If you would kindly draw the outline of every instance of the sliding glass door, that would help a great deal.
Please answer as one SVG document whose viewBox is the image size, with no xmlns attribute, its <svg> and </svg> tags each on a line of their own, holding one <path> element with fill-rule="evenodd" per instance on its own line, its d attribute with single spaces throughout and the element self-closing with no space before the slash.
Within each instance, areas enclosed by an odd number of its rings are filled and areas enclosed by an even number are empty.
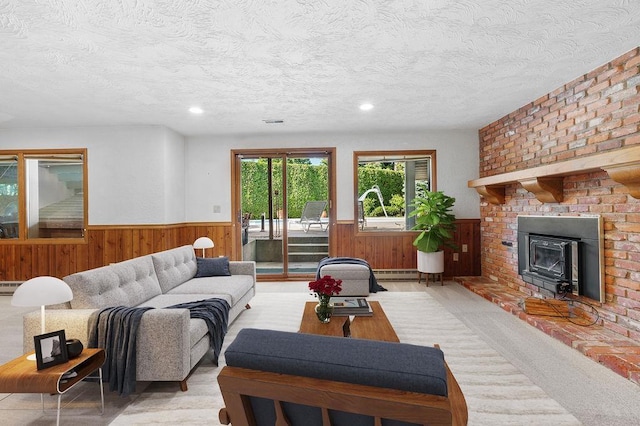
<svg viewBox="0 0 640 426">
<path fill-rule="evenodd" d="M 265 279 L 298 278 L 313 276 L 321 259 L 329 255 L 331 199 L 331 151 L 322 150 L 314 151 L 272 152 L 243 150 L 235 153 L 234 205 L 237 213 L 238 223 L 237 239 L 241 242 L 241 259 L 257 261 L 257 274 Z"/>
</svg>

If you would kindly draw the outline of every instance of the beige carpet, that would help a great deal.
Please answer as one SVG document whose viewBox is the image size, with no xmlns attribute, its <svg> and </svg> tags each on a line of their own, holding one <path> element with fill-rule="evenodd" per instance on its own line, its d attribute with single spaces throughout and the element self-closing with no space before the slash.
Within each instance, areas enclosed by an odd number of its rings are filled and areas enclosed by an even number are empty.
<svg viewBox="0 0 640 426">
<path fill-rule="evenodd" d="M 459 382 L 469 404 L 469 425 L 552 425 L 580 425 L 576 419 L 467 328 L 426 293 L 385 292 L 372 295 L 371 299 L 379 300 L 402 342 L 429 345 L 439 343 L 454 374 Z M 118 425 L 126 425 L 142 423 L 170 423 L 195 424 L 200 423 L 217 424 L 217 411 L 223 405 L 214 379 L 219 370 L 206 363 L 200 366 L 189 382 L 190 390 L 186 393 L 176 393 L 174 386 L 153 384 L 112 423 Z M 247 327 L 297 331 L 304 301 L 314 299 L 306 293 L 261 293 L 252 302 L 252 309 L 243 313 L 232 325 L 225 343 L 230 343 L 239 329 Z"/>
<path fill-rule="evenodd" d="M 371 300 L 379 300 L 402 342 L 426 345 L 439 343 L 454 374 L 459 382 L 469 406 L 469 425 L 580 425 L 579 421 L 471 331 L 428 294 L 423 292 L 383 292 L 371 296 Z M 137 393 L 127 398 L 108 393 L 106 399 L 107 408 L 103 416 L 98 415 L 96 403 L 99 397 L 94 383 L 84 383 L 72 394 L 65 396 L 62 420 L 62 424 L 103 424 L 122 425 L 177 424 L 187 425 L 218 424 L 218 411 L 223 405 L 217 386 L 216 377 L 221 367 L 214 367 L 206 357 L 188 381 L 189 392 L 180 392 L 176 383 L 143 383 L 138 386 Z M 297 331 L 304 301 L 314 299 L 308 293 L 259 293 L 251 303 L 253 308 L 244 312 L 231 326 L 224 345 L 230 344 L 239 329 L 247 327 Z M 55 419 L 55 411 L 49 410 L 43 415 L 40 409 L 40 398 L 34 395 L 12 395 L 2 400 L 3 424 L 26 424 L 25 414 L 30 412 L 29 424 L 51 424 Z M 48 407 L 53 408 L 55 399 L 51 398 L 46 401 Z M 220 366 L 225 363 L 222 356 Z"/>
</svg>

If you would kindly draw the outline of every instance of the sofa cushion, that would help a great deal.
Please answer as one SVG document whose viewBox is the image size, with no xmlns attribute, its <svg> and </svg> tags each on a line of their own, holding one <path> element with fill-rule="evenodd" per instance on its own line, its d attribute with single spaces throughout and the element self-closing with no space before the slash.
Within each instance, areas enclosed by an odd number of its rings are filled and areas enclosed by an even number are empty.
<svg viewBox="0 0 640 426">
<path fill-rule="evenodd" d="M 447 396 L 446 370 L 442 351 L 436 348 L 399 343 L 346 338 L 268 330 L 242 329 L 226 350 L 225 355 L 226 365 L 231 366 L 329 380 L 436 395 Z"/>
<path fill-rule="evenodd" d="M 161 294 L 138 305 L 138 307 L 144 307 L 163 308 L 174 305 L 179 304 L 209 299 L 212 298 L 218 298 L 223 299 L 231 305 L 230 295 L 208 293 L 206 294 Z"/>
<path fill-rule="evenodd" d="M 253 277 L 248 275 L 233 275 L 231 276 L 220 276 L 212 277 L 194 278 L 170 290 L 166 295 L 193 294 L 207 294 L 224 295 L 230 298 L 229 302 L 232 307 L 254 286 Z"/>
<path fill-rule="evenodd" d="M 223 299 L 229 303 L 231 302 L 230 297 L 223 295 L 214 295 L 210 294 L 161 294 L 153 298 L 142 303 L 139 307 L 165 308 L 173 305 L 215 298 Z M 192 347 L 206 335 L 209 331 L 206 323 L 203 319 L 191 318 L 189 325 L 189 331 L 190 347 Z"/>
<path fill-rule="evenodd" d="M 229 267 L 229 259 L 226 257 L 220 257 L 216 258 L 197 258 L 197 269 L 195 277 L 198 278 L 204 277 L 221 276 L 229 276 L 231 275 Z"/>
<path fill-rule="evenodd" d="M 364 280 L 368 284 L 370 276 L 370 268 L 364 265 L 343 263 L 345 264 L 329 264 L 325 265 L 320 268 L 320 276 L 331 275 L 334 279 L 349 280 Z"/>
<path fill-rule="evenodd" d="M 194 277 L 197 269 L 195 253 L 193 247 L 189 245 L 184 246 L 156 253 L 151 255 L 161 289 L 165 293 L 177 286 Z"/>
<path fill-rule="evenodd" d="M 86 271 L 80 272 L 64 277 L 64 281 L 69 285 L 73 293 L 73 298 L 70 302 L 72 309 L 79 309 L 102 308 L 112 306 L 122 306 L 133 307 L 162 293 L 150 255 L 137 258 Z"/>
</svg>

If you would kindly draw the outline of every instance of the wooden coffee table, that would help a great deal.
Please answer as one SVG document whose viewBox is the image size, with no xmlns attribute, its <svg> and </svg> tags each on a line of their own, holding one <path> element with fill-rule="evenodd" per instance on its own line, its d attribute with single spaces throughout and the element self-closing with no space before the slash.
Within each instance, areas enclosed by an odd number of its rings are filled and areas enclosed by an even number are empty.
<svg viewBox="0 0 640 426">
<path fill-rule="evenodd" d="M 316 316 L 314 309 L 318 302 L 310 301 L 305 304 L 301 322 L 299 332 L 303 333 L 356 338 L 374 340 L 394 342 L 399 342 L 399 339 L 390 323 L 379 302 L 375 301 L 369 301 L 373 312 L 373 316 L 356 316 L 351 322 L 349 316 L 332 316 L 330 323 L 321 323 Z"/>
</svg>

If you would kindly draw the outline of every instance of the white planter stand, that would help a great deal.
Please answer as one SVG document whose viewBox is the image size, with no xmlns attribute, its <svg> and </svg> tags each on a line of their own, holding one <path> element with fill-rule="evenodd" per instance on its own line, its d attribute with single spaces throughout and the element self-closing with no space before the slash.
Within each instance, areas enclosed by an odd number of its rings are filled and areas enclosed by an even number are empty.
<svg viewBox="0 0 640 426">
<path fill-rule="evenodd" d="M 441 285 L 443 285 L 444 259 L 444 251 L 433 252 L 429 253 L 417 251 L 417 265 L 419 280 L 419 284 L 421 281 L 421 277 L 422 273 L 426 273 L 427 275 L 426 283 L 428 287 L 430 275 L 434 275 L 434 283 L 437 277 L 441 281 Z"/>
</svg>

